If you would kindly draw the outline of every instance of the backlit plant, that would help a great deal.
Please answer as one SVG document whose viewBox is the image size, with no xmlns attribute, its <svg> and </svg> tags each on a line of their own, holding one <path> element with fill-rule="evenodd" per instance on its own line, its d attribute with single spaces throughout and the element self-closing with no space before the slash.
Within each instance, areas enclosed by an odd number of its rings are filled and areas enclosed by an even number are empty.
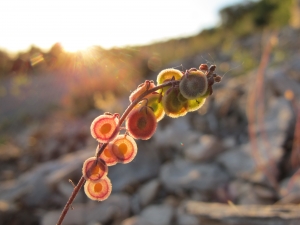
<svg viewBox="0 0 300 225">
<path fill-rule="evenodd" d="M 138 86 L 129 97 L 130 104 L 121 117 L 118 114 L 106 113 L 95 118 L 90 127 L 92 137 L 98 141 L 95 156 L 87 159 L 83 165 L 82 171 L 83 175 L 76 186 L 61 215 L 57 224 L 61 224 L 66 214 L 78 192 L 83 185 L 85 193 L 90 199 L 95 200 L 102 201 L 108 198 L 112 190 L 112 185 L 108 176 L 108 166 L 112 166 L 118 163 L 128 164 L 135 158 L 138 149 L 136 144 L 135 139 L 139 139 L 146 140 L 152 137 L 155 132 L 158 122 L 166 115 L 173 118 L 177 118 L 185 115 L 189 112 L 199 110 L 205 102 L 206 98 L 213 93 L 212 85 L 216 82 L 221 82 L 221 77 L 215 73 L 216 66 L 212 64 L 209 68 L 206 64 L 201 64 L 199 69 L 192 68 L 183 72 L 174 68 L 162 70 L 157 77 L 157 85 L 152 81 L 147 80 Z M 121 127 L 125 121 L 125 128 Z M 124 134 L 119 133 L 124 130 Z"/>
</svg>

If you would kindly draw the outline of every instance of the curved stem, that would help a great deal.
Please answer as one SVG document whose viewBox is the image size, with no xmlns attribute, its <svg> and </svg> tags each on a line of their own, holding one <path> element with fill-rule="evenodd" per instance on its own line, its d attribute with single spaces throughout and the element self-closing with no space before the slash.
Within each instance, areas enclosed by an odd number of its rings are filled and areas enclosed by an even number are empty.
<svg viewBox="0 0 300 225">
<path fill-rule="evenodd" d="M 63 221 L 73 201 L 77 195 L 78 193 L 85 181 L 84 177 L 82 176 L 77 185 L 75 186 L 73 191 L 62 212 L 59 219 L 57 223 L 57 225 L 61 225 L 61 224 Z"/>
<path fill-rule="evenodd" d="M 124 112 L 119 121 L 119 126 L 121 126 L 125 120 L 132 109 L 146 96 L 158 90 L 168 86 L 174 86 L 180 82 L 181 81 L 175 80 L 171 81 L 169 81 L 155 87 L 144 92 L 135 100 L 130 104 Z M 82 176 L 79 181 L 77 185 L 75 187 L 72 193 L 63 210 L 57 223 L 57 225 L 61 225 L 73 201 L 74 200 L 85 181 L 85 178 Z M 108 143 L 103 143 L 100 147 L 100 142 L 98 146 L 99 149 L 97 153 L 96 158 L 98 158 L 104 150 Z M 90 169 L 94 168 L 92 166 Z"/>
</svg>

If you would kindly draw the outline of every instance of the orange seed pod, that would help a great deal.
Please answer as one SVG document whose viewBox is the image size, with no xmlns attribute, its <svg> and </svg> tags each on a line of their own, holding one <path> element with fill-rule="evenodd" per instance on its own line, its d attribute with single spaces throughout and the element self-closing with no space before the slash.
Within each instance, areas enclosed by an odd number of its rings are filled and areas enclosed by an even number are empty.
<svg viewBox="0 0 300 225">
<path fill-rule="evenodd" d="M 111 166 L 116 165 L 118 161 L 114 154 L 112 153 L 110 147 L 109 149 L 108 144 L 103 151 L 100 156 L 100 160 L 101 159 L 105 162 L 107 166 Z M 98 149 L 97 147 L 96 154 L 97 154 Z"/>
<path fill-rule="evenodd" d="M 102 177 L 107 175 L 108 171 L 108 168 L 106 164 L 102 159 L 94 157 L 90 157 L 84 162 L 82 170 L 83 175 L 86 180 L 90 180 L 92 182 L 96 182 L 102 178 Z"/>
<path fill-rule="evenodd" d="M 131 136 L 127 135 L 118 135 L 116 139 L 108 145 L 113 155 L 117 158 L 118 162 L 125 164 L 131 162 L 135 157 L 137 153 L 137 146 L 135 141 Z"/>
<path fill-rule="evenodd" d="M 98 141 L 103 143 L 107 143 L 113 140 L 118 134 L 120 129 L 119 125 L 119 121 L 118 114 L 111 115 L 109 114 L 103 114 L 105 115 L 101 115 L 94 119 L 92 123 L 90 128 L 92 137 L 96 139 Z"/>
<path fill-rule="evenodd" d="M 106 176 L 104 177 L 103 177 L 97 182 L 92 182 L 88 180 L 87 180 L 84 186 L 84 189 L 85 193 L 90 199 L 99 201 L 103 201 L 107 199 L 110 195 L 112 190 L 112 187 L 110 179 Z"/>
<path fill-rule="evenodd" d="M 144 106 L 139 107 L 141 108 L 134 108 L 128 116 L 127 120 L 126 121 L 126 128 L 128 132 L 133 138 L 138 139 L 147 140 L 152 137 L 156 129 L 157 125 L 157 121 L 152 109 L 149 108 Z"/>
</svg>

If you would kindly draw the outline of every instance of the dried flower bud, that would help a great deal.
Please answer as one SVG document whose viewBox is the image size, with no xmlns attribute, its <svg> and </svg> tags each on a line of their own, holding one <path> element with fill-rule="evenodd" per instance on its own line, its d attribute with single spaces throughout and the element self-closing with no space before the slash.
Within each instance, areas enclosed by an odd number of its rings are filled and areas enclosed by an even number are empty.
<svg viewBox="0 0 300 225">
<path fill-rule="evenodd" d="M 107 165 L 106 164 L 102 159 L 94 157 L 90 157 L 92 158 L 89 158 L 84 162 L 82 170 L 83 176 L 84 176 L 86 180 L 90 180 L 92 182 L 96 182 L 102 178 L 102 177 L 107 175 L 108 171 Z"/>
<path fill-rule="evenodd" d="M 118 135 L 116 139 L 108 145 L 112 154 L 116 157 L 117 161 L 124 164 L 131 162 L 135 157 L 137 153 L 137 147 L 136 143 L 132 137 L 128 135 Z"/>
<path fill-rule="evenodd" d="M 218 76 L 214 77 L 215 82 L 221 82 L 222 78 L 220 75 L 216 75 Z"/>
<path fill-rule="evenodd" d="M 102 177 L 102 179 L 97 182 L 89 182 L 91 181 L 87 180 L 84 186 L 84 189 L 85 193 L 90 199 L 99 201 L 103 201 L 107 199 L 110 195 L 112 190 L 112 187 L 111 182 L 109 178 L 105 176 L 106 177 Z"/>
<path fill-rule="evenodd" d="M 92 137 L 94 138 L 98 141 L 103 143 L 107 143 L 113 140 L 118 134 L 120 129 L 119 125 L 119 121 L 118 114 L 111 115 L 107 114 L 103 115 L 101 115 L 94 119 L 92 123 L 90 128 Z"/>
<path fill-rule="evenodd" d="M 137 98 L 143 93 L 146 91 L 155 87 L 155 85 L 153 81 L 146 80 L 145 82 L 139 85 L 137 89 L 133 91 L 129 97 L 130 102 L 132 102 Z"/>
<path fill-rule="evenodd" d="M 208 65 L 206 64 L 201 64 L 199 67 L 200 70 L 207 71 L 208 69 Z"/>
</svg>

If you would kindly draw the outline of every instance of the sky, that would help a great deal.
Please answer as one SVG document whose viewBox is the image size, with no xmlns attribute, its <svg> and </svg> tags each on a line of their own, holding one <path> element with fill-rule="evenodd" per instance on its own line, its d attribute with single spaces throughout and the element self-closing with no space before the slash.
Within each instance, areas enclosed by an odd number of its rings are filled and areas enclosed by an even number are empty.
<svg viewBox="0 0 300 225">
<path fill-rule="evenodd" d="M 219 14 L 219 10 L 226 6 L 234 4 L 244 0 L 71 0 L 0 0 L 0 49 L 13 53 L 26 50 L 32 45 L 42 48 L 43 50 L 47 50 L 57 42 L 61 43 L 65 50 L 70 51 L 74 51 L 83 50 L 94 45 L 110 48 L 115 46 L 120 47 L 130 45 L 137 45 L 148 44 L 155 41 L 160 41 L 179 37 L 190 36 L 198 33 L 203 29 L 215 26 L 220 22 Z"/>
</svg>

